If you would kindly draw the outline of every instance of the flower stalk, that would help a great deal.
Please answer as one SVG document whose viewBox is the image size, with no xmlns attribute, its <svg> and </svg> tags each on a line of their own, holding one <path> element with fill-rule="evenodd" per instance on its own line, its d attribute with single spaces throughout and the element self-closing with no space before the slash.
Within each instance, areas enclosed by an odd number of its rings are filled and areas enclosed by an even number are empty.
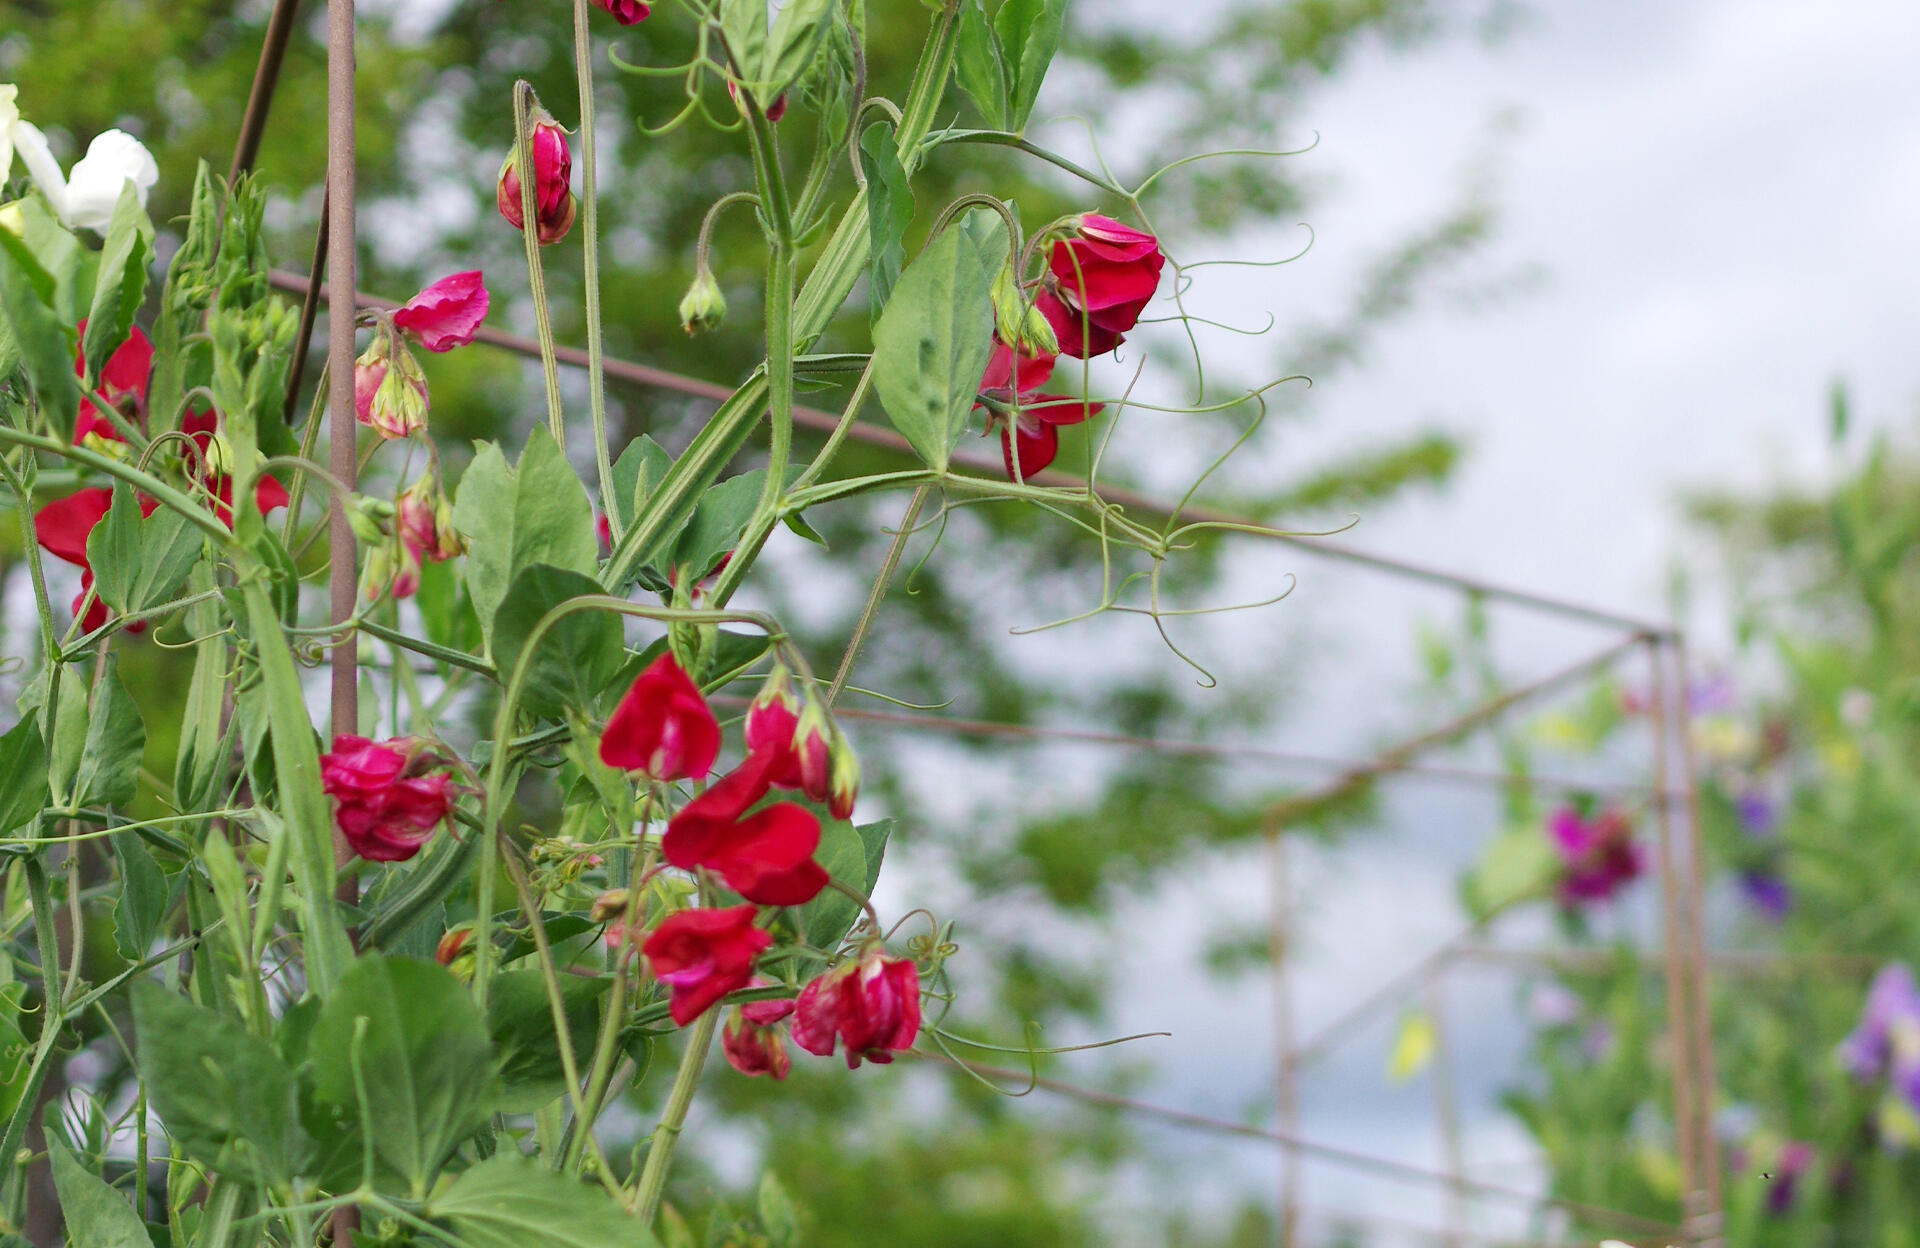
<svg viewBox="0 0 1920 1248">
<path fill-rule="evenodd" d="M 519 183 L 524 241 L 545 385 L 549 429 L 558 445 L 565 447 L 565 430 L 559 385 L 556 348 L 542 262 L 533 137 L 534 94 L 531 84 L 523 79 L 516 82 L 513 99 L 515 130 L 515 161 L 520 172 Z M 597 343 L 598 334 L 592 334 L 589 341 Z"/>
<path fill-rule="evenodd" d="M 606 417 L 604 351 L 600 294 L 597 207 L 597 160 L 593 68 L 589 21 L 590 0 L 574 0 L 574 43 L 579 101 L 579 132 L 582 162 L 582 194 L 583 266 L 588 362 L 589 400 L 601 502 L 615 539 L 624 532 L 629 518 L 625 514 L 626 500 L 619 499 L 614 489 Z"/>
</svg>

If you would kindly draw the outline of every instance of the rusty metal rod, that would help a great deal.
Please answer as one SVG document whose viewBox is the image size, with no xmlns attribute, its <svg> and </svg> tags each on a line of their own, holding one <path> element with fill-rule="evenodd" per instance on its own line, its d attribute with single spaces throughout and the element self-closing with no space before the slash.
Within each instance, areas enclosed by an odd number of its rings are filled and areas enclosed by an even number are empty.
<svg viewBox="0 0 1920 1248">
<path fill-rule="evenodd" d="M 269 19 L 256 72 L 249 95 L 228 177 L 229 185 L 254 168 L 299 6 L 301 0 L 277 0 Z"/>
<path fill-rule="evenodd" d="M 1325 558 L 1348 562 L 1384 573 L 1441 586 L 1583 622 L 1662 637 L 1669 632 L 1668 626 L 1599 607 L 1544 595 L 1319 538 L 1270 530 L 1261 520 L 1191 503 L 1179 511 L 1185 521 L 1252 526 L 1264 531 L 1259 534 Z M 605 359 L 605 375 L 636 384 L 721 402 L 734 393 L 730 387 L 627 361 Z M 1164 517 L 1176 510 L 1172 504 L 1121 486 L 1101 485 L 1100 494 L 1110 502 Z M 893 430 L 857 421 L 847 435 L 856 441 L 914 456 L 906 439 Z M 482 327 L 476 340 L 537 359 L 540 349 L 535 339 Z M 838 416 L 818 409 L 795 407 L 795 425 L 829 433 L 838 423 Z M 954 465 L 991 475 L 1004 472 L 999 458 L 957 451 L 950 460 Z M 1029 479 L 1029 484 L 1085 488 L 1085 478 L 1050 469 Z M 285 270 L 272 271 L 273 285 L 288 291 L 305 291 L 310 277 Z M 586 350 L 562 346 L 555 353 L 561 363 L 584 368 L 589 363 Z M 399 303 L 356 291 L 355 302 L 358 307 L 391 309 Z"/>
<path fill-rule="evenodd" d="M 350 289 L 357 273 L 355 203 L 355 0 L 328 0 L 328 269 Z M 330 470 L 349 490 L 356 484 L 356 446 L 358 424 L 354 406 L 355 309 L 350 302 L 329 305 L 328 347 Z M 332 508 L 330 532 L 330 622 L 337 624 L 352 616 L 357 592 L 355 542 L 345 506 Z M 331 735 L 358 731 L 357 675 L 357 635 L 348 631 L 331 649 Z"/>
</svg>

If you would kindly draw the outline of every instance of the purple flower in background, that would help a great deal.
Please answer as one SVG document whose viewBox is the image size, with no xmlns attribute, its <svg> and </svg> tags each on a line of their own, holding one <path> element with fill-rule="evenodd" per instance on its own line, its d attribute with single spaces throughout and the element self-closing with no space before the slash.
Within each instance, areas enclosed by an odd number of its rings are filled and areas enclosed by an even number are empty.
<svg viewBox="0 0 1920 1248">
<path fill-rule="evenodd" d="M 1790 1212 L 1796 1200 L 1797 1181 L 1812 1165 L 1814 1154 L 1812 1146 L 1800 1141 L 1791 1141 L 1782 1146 L 1770 1172 L 1772 1178 L 1768 1189 L 1767 1206 L 1769 1214 L 1778 1217 Z"/>
<path fill-rule="evenodd" d="M 1687 690 L 1687 709 L 1694 714 L 1708 714 L 1730 711 L 1735 704 L 1735 689 L 1732 681 L 1724 675 L 1716 674 L 1693 682 Z"/>
<path fill-rule="evenodd" d="M 1780 922 L 1791 908 L 1793 899 L 1791 886 L 1774 870 L 1745 870 L 1739 874 L 1740 886 L 1748 901 L 1769 921 Z"/>
<path fill-rule="evenodd" d="M 1885 1077 L 1896 1094 L 1916 1113 L 1920 1115 L 1920 992 L 1911 969 L 1904 963 L 1892 963 L 1881 969 L 1872 983 L 1860 1023 L 1838 1049 L 1841 1061 L 1856 1079 L 1867 1083 Z"/>
<path fill-rule="evenodd" d="M 1631 822 L 1619 810 L 1607 809 L 1587 817 L 1570 807 L 1558 811 L 1549 820 L 1549 831 L 1563 864 L 1558 889 L 1562 904 L 1573 907 L 1609 899 L 1644 871 L 1644 853 L 1634 840 Z"/>
<path fill-rule="evenodd" d="M 1735 813 L 1744 831 L 1753 837 L 1769 837 L 1777 829 L 1778 813 L 1776 803 L 1757 787 L 1743 792 L 1734 800 Z"/>
</svg>

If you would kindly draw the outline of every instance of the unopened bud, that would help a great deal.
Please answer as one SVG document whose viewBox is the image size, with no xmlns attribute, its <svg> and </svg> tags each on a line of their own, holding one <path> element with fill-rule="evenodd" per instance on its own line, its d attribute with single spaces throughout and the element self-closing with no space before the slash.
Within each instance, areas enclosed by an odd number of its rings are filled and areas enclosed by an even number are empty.
<svg viewBox="0 0 1920 1248">
<path fill-rule="evenodd" d="M 711 271 L 703 264 L 696 274 L 693 282 L 680 302 L 678 311 L 683 328 L 690 335 L 712 331 L 723 324 L 727 308 L 726 301 Z"/>
<path fill-rule="evenodd" d="M 1058 337 L 1044 315 L 1021 291 L 1011 265 L 1002 267 L 994 282 L 991 290 L 998 334 L 1001 340 L 1023 355 L 1036 357 L 1057 355 L 1059 351 Z"/>
<path fill-rule="evenodd" d="M 451 965 L 465 950 L 472 937 L 472 929 L 467 927 L 457 927 L 445 933 L 438 943 L 435 954 L 435 960 L 445 967 Z"/>
<path fill-rule="evenodd" d="M 388 323 L 377 327 L 372 343 L 355 362 L 355 404 L 357 418 L 390 440 L 407 437 L 425 427 L 430 406 L 425 374 L 407 346 Z"/>
<path fill-rule="evenodd" d="M 590 907 L 590 916 L 595 923 L 606 923 L 624 914 L 630 905 L 632 895 L 630 890 L 622 888 L 605 891 L 595 898 Z"/>
<path fill-rule="evenodd" d="M 536 108 L 529 144 L 535 171 L 534 194 L 537 239 L 542 246 L 558 242 L 571 230 L 578 206 L 570 187 L 571 159 L 565 131 L 545 110 Z M 497 207 L 504 218 L 516 229 L 524 229 L 524 213 L 516 144 L 502 164 L 497 185 Z"/>
<path fill-rule="evenodd" d="M 359 541 L 370 546 L 385 544 L 390 532 L 390 526 L 395 514 L 393 505 L 384 501 L 357 495 L 345 511 L 350 527 Z"/>
<path fill-rule="evenodd" d="M 854 751 L 844 737 L 836 733 L 832 747 L 829 811 L 835 819 L 844 821 L 851 817 L 858 795 L 861 777 L 860 767 Z"/>
</svg>

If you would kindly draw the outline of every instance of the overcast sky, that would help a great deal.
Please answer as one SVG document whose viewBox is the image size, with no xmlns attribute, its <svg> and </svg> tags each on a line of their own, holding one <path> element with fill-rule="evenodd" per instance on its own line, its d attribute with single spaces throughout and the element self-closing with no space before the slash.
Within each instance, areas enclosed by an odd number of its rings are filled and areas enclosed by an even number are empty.
<svg viewBox="0 0 1920 1248">
<path fill-rule="evenodd" d="M 1245 324 L 1272 308 L 1284 325 L 1334 315 L 1364 264 L 1456 197 L 1465 170 L 1492 145 L 1501 228 L 1470 280 L 1531 274 L 1526 290 L 1493 304 L 1442 298 L 1390 332 L 1367 367 L 1315 387 L 1279 453 L 1308 458 L 1437 423 L 1467 438 L 1471 454 L 1450 490 L 1367 516 L 1345 541 L 1548 592 L 1663 618 L 1667 572 L 1682 542 L 1676 499 L 1688 489 L 1818 480 L 1827 471 L 1826 394 L 1836 376 L 1852 385 L 1857 421 L 1908 431 L 1920 372 L 1914 292 L 1920 289 L 1920 91 L 1914 90 L 1920 7 L 1909 0 L 1667 0 L 1598 4 L 1536 3 L 1504 42 L 1458 41 L 1412 55 L 1372 53 L 1306 110 L 1320 145 L 1300 161 L 1333 192 L 1315 208 L 1313 252 L 1281 271 L 1214 271 L 1216 309 Z M 1337 855 L 1305 854 L 1298 870 L 1310 898 L 1297 991 L 1307 1033 L 1459 928 L 1452 878 L 1495 825 L 1491 801 L 1431 784 L 1401 782 L 1386 837 Z M 1406 720 L 1387 695 L 1410 679 L 1415 622 L 1450 619 L 1448 599 L 1269 546 L 1244 557 L 1248 587 L 1299 572 L 1295 597 L 1245 628 L 1268 647 L 1318 646 L 1290 732 L 1298 743 L 1361 749 Z M 1152 1095 L 1237 1118 L 1271 1094 L 1270 1004 L 1258 979 L 1228 990 L 1193 980 L 1190 948 L 1155 957 L 1120 1023 L 1127 1030 L 1179 1023 L 1154 1052 L 1161 1075 Z M 1380 1078 L 1392 1029 L 1369 1031 L 1308 1082 L 1305 1134 L 1429 1163 L 1439 1156 L 1426 1084 L 1387 1089 Z M 1515 1076 L 1520 1032 L 1512 982 L 1482 975 L 1455 990 L 1470 1149 L 1484 1176 L 1528 1182 L 1526 1139 L 1494 1107 L 1494 1090 Z M 1259 915 L 1264 893 L 1257 859 L 1181 885 L 1136 918 L 1149 929 L 1192 932 L 1225 910 Z M 1516 673 L 1540 672 L 1597 646 L 1604 633 L 1505 618 L 1503 655 Z M 1433 1222 L 1434 1200 L 1316 1167 L 1309 1203 Z M 1168 1133 L 1163 1146 L 1210 1165 L 1222 1184 L 1263 1182 L 1277 1166 L 1269 1152 Z M 1299 242 L 1289 223 L 1248 245 L 1284 255 Z"/>
</svg>

